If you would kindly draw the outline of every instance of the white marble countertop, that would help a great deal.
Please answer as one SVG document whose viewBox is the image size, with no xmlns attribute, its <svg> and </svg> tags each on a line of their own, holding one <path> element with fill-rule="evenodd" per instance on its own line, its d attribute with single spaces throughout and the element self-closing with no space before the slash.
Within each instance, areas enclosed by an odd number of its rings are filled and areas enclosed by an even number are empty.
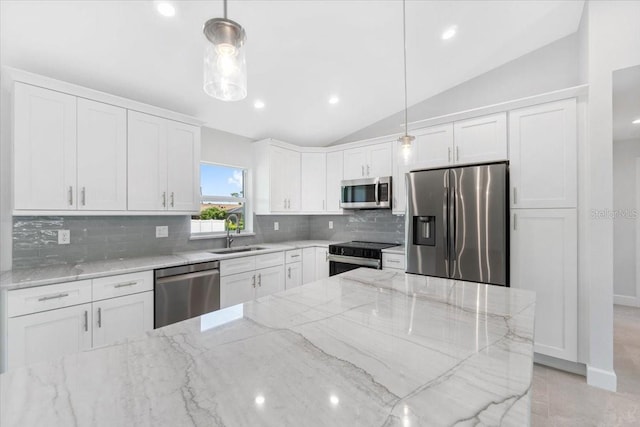
<svg viewBox="0 0 640 427">
<path fill-rule="evenodd" d="M 227 259 L 257 255 L 300 248 L 319 246 L 328 246 L 331 242 L 327 241 L 309 240 L 278 243 L 268 243 L 252 245 L 266 249 L 258 251 L 223 254 L 213 254 L 204 250 L 184 252 L 168 255 L 88 262 L 79 264 L 71 264 L 34 268 L 16 269 L 0 273 L 0 290 L 8 290 L 26 288 L 79 280 L 122 274 L 168 267 L 193 263 Z"/>
<path fill-rule="evenodd" d="M 529 426 L 533 358 L 534 294 L 528 291 L 370 269 L 359 269 L 156 330 L 121 343 L 10 371 L 0 376 L 0 424 L 5 427 L 54 426 L 367 426 L 458 426 L 476 425 Z"/>
</svg>

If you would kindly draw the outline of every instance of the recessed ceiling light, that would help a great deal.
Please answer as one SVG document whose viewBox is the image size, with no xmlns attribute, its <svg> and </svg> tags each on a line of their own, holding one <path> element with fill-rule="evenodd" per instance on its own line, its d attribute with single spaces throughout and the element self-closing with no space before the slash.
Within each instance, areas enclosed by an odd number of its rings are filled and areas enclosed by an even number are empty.
<svg viewBox="0 0 640 427">
<path fill-rule="evenodd" d="M 640 118 L 637 119 L 633 121 L 632 120 L 632 124 L 640 124 Z"/>
<path fill-rule="evenodd" d="M 263 109 L 265 107 L 265 103 L 264 102 L 260 100 L 256 100 L 254 103 L 254 107 L 257 109 Z"/>
<path fill-rule="evenodd" d="M 172 17 L 174 16 L 176 11 L 174 6 L 170 3 L 165 1 L 159 1 L 157 2 L 156 3 L 156 9 L 159 14 L 166 17 Z"/>
<path fill-rule="evenodd" d="M 331 104 L 337 104 L 339 102 L 339 98 L 336 96 L 332 96 L 330 97 L 328 102 Z"/>
<path fill-rule="evenodd" d="M 446 29 L 442 34 L 441 38 L 444 40 L 448 40 L 452 38 L 456 35 L 457 31 L 457 27 L 458 26 L 454 25 Z"/>
</svg>

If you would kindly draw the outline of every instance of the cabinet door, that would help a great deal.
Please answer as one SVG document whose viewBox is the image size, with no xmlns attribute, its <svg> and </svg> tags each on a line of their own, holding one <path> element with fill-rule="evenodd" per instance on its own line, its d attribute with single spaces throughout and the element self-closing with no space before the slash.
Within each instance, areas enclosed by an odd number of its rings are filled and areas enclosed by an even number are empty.
<svg viewBox="0 0 640 427">
<path fill-rule="evenodd" d="M 167 121 L 168 125 L 167 156 L 167 194 L 168 200 L 167 204 L 168 210 L 179 211 L 198 212 L 200 201 L 200 180 L 199 176 L 200 146 L 200 131 L 198 127 L 172 121 Z"/>
<path fill-rule="evenodd" d="M 14 208 L 18 210 L 75 210 L 77 205 L 76 168 L 76 97 L 16 82 L 14 97 Z"/>
<path fill-rule="evenodd" d="M 128 210 L 161 211 L 167 209 L 167 120 L 158 117 L 132 111 L 128 111 Z"/>
<path fill-rule="evenodd" d="M 452 163 L 454 134 L 453 123 L 430 127 L 415 132 L 416 139 L 413 144 L 415 148 L 415 155 L 412 165 L 418 168 L 423 168 L 447 166 Z"/>
<path fill-rule="evenodd" d="M 326 205 L 325 195 L 326 195 L 326 153 L 301 153 L 301 210 L 304 212 L 321 212 L 325 211 Z"/>
<path fill-rule="evenodd" d="M 510 112 L 509 138 L 511 197 L 511 206 L 515 208 L 573 208 L 577 206 L 577 170 L 576 99 L 571 99 L 517 110 Z"/>
<path fill-rule="evenodd" d="M 341 183 L 344 171 L 343 151 L 338 151 L 336 152 L 331 152 L 326 154 L 326 211 L 331 212 L 340 213 Z"/>
<path fill-rule="evenodd" d="M 282 291 L 285 289 L 285 285 L 284 266 L 278 266 L 272 267 L 266 269 L 256 270 L 256 278 L 257 282 L 256 291 L 256 298 L 258 298 L 274 293 Z"/>
<path fill-rule="evenodd" d="M 360 148 L 348 149 L 343 152 L 344 160 L 344 170 L 343 175 L 345 180 L 357 179 L 366 177 L 367 155 L 367 147 L 362 147 Z"/>
<path fill-rule="evenodd" d="M 454 163 L 459 164 L 466 164 L 490 161 L 506 160 L 508 158 L 507 153 L 507 138 L 506 113 L 498 114 L 467 120 L 454 123 Z"/>
<path fill-rule="evenodd" d="M 285 186 L 287 194 L 287 210 L 297 212 L 301 210 L 301 153 L 290 150 L 286 150 L 287 154 L 285 166 L 287 175 L 286 174 Z"/>
<path fill-rule="evenodd" d="M 269 181 L 270 189 L 270 212 L 283 212 L 287 210 L 287 200 L 288 196 L 287 191 L 287 184 L 288 174 L 286 162 L 287 162 L 287 150 L 279 147 L 271 146 L 269 151 L 270 159 Z"/>
<path fill-rule="evenodd" d="M 83 304 L 70 307 L 17 317 L 8 319 L 8 370 L 40 361 L 54 360 L 62 356 L 91 348 L 92 341 L 91 330 L 91 304 Z"/>
<path fill-rule="evenodd" d="M 302 285 L 302 263 L 300 262 L 288 264 L 285 267 L 286 274 L 285 279 L 285 289 L 290 289 Z"/>
<path fill-rule="evenodd" d="M 124 211 L 127 207 L 127 122 L 126 109 L 85 99 L 79 98 L 77 102 L 77 171 L 78 193 L 78 210 L 115 210 Z"/>
<path fill-rule="evenodd" d="M 319 248 L 312 247 L 308 248 L 304 248 L 302 251 L 302 284 L 310 283 L 316 280 L 316 250 Z"/>
<path fill-rule="evenodd" d="M 329 268 L 328 251 L 328 247 L 326 248 L 316 248 L 316 280 L 323 279 L 329 277 Z"/>
<path fill-rule="evenodd" d="M 536 291 L 535 352 L 558 358 L 573 361 L 577 361 L 577 219 L 575 209 L 520 209 L 512 210 L 511 241 L 511 287 Z"/>
<path fill-rule="evenodd" d="M 221 277 L 221 285 L 220 292 L 221 308 L 225 308 L 231 306 L 249 301 L 254 298 L 256 283 L 256 275 L 254 271 L 226 276 Z"/>
<path fill-rule="evenodd" d="M 109 299 L 93 303 L 93 347 L 97 347 L 114 343 L 125 339 L 131 337 L 143 335 L 145 332 L 153 329 L 154 316 L 153 309 L 153 292 L 151 291 Z"/>
<path fill-rule="evenodd" d="M 374 177 L 391 176 L 393 172 L 392 163 L 392 150 L 394 145 L 393 141 L 381 144 L 376 144 L 369 147 L 368 156 L 369 161 L 365 171 L 367 177 Z"/>
</svg>

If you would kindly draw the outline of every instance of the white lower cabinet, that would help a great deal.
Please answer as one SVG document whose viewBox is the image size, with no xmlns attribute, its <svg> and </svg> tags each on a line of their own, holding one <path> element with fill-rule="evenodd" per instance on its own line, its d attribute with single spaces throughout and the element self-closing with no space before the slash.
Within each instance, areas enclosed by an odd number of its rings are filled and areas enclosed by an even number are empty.
<svg viewBox="0 0 640 427">
<path fill-rule="evenodd" d="M 290 289 L 302 285 L 303 262 L 297 262 L 295 263 L 287 264 L 285 268 L 285 289 Z"/>
<path fill-rule="evenodd" d="M 220 294 L 221 308 L 224 308 L 249 301 L 253 299 L 268 295 L 285 289 L 284 252 L 275 252 L 275 253 L 224 260 L 220 264 L 221 277 L 220 286 Z"/>
<path fill-rule="evenodd" d="M 90 303 L 11 318 L 8 321 L 8 369 L 12 369 L 40 361 L 52 360 L 65 355 L 74 353 L 91 348 L 92 344 L 91 317 L 92 310 Z"/>
<path fill-rule="evenodd" d="M 302 284 L 310 283 L 316 280 L 316 251 L 321 248 L 312 247 L 302 249 Z"/>
<path fill-rule="evenodd" d="M 329 266 L 328 251 L 329 251 L 328 247 L 316 247 L 316 254 L 315 271 L 316 269 L 315 279 L 318 280 L 323 279 L 329 277 Z"/>
<path fill-rule="evenodd" d="M 575 209 L 513 209 L 511 221 L 511 271 L 510 287 L 536 291 L 535 352 L 570 361 L 577 361 L 577 217 Z"/>
<path fill-rule="evenodd" d="M 154 296 L 152 291 L 109 299 L 93 303 L 93 347 L 101 346 L 111 344 L 131 336 L 141 335 L 145 332 L 153 329 L 153 306 Z"/>
<path fill-rule="evenodd" d="M 221 277 L 220 288 L 220 293 L 221 309 L 248 301 L 254 298 L 255 293 L 256 279 L 254 271 L 253 271 Z"/>
<path fill-rule="evenodd" d="M 256 299 L 267 295 L 285 290 L 285 284 L 283 268 L 281 265 L 260 270 L 256 270 L 256 278 L 257 282 L 256 289 Z"/>
</svg>

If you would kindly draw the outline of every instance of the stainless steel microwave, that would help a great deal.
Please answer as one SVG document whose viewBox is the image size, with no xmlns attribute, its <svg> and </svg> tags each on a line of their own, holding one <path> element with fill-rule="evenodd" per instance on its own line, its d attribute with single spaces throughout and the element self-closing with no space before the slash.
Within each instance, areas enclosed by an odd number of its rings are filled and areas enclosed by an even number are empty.
<svg viewBox="0 0 640 427">
<path fill-rule="evenodd" d="M 388 177 L 380 177 L 350 180 L 343 180 L 341 183 L 341 194 L 340 207 L 343 209 L 390 209 L 392 206 L 391 185 L 392 179 L 389 175 Z"/>
</svg>

